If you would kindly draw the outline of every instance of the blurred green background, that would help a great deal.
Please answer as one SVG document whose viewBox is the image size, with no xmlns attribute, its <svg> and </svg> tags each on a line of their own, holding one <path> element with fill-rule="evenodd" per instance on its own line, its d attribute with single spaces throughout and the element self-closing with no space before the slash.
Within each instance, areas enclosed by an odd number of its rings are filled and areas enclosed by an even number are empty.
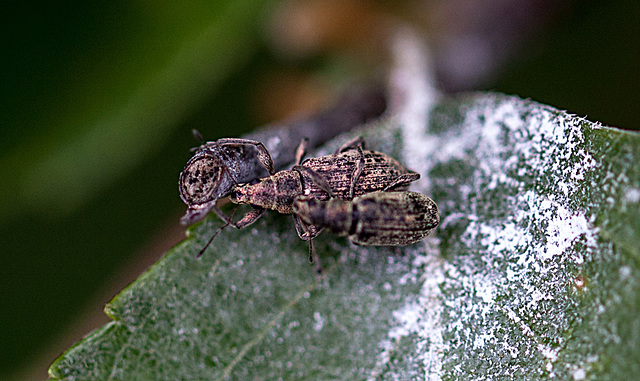
<svg viewBox="0 0 640 381">
<path fill-rule="evenodd" d="M 43 379 L 48 365 L 60 352 L 92 329 L 105 323 L 100 307 L 184 235 L 177 221 L 185 209 L 177 194 L 177 176 L 190 156 L 189 148 L 197 144 L 189 131 L 197 127 L 208 140 L 240 135 L 261 124 L 321 106 L 354 75 L 380 58 L 378 29 L 389 20 L 402 19 L 435 41 L 435 52 L 441 86 L 451 92 L 478 89 L 495 90 L 530 98 L 609 125 L 636 130 L 640 125 L 637 91 L 640 87 L 640 6 L 636 0 L 542 2 L 513 2 L 517 7 L 536 11 L 508 17 L 475 1 L 487 13 L 473 12 L 475 19 L 459 17 L 470 2 L 400 1 L 244 1 L 220 0 L 183 3 L 111 1 L 21 4 L 6 12 L 3 16 L 2 100 L 0 114 L 0 233 L 1 251 L 0 378 Z M 477 76 L 467 76 L 446 62 L 461 62 L 470 49 L 455 48 L 463 36 L 473 35 L 478 44 L 490 47 L 474 57 L 480 65 L 465 69 Z M 492 17 L 515 21 L 503 27 L 492 22 Z"/>
</svg>

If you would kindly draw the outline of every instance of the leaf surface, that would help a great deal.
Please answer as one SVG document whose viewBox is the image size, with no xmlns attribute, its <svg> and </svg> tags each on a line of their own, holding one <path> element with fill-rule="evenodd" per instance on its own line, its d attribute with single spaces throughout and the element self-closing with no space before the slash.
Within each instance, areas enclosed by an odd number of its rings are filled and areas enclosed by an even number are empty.
<svg viewBox="0 0 640 381">
<path fill-rule="evenodd" d="M 391 248 L 359 247 L 325 232 L 315 242 L 326 270 L 324 282 L 317 282 L 307 258 L 307 245 L 297 238 L 291 217 L 272 213 L 248 229 L 223 231 L 199 261 L 194 256 L 221 223 L 212 216 L 189 232 L 192 237 L 177 246 L 109 303 L 105 310 L 114 320 L 67 351 L 50 368 L 51 379 L 413 379 L 496 379 L 502 377 L 517 379 L 629 379 L 640 372 L 639 266 L 640 218 L 640 135 L 608 128 L 537 103 L 497 94 L 478 93 L 440 100 L 429 114 L 428 123 L 416 129 L 395 116 L 353 133 L 364 135 L 369 148 L 392 154 L 423 176 L 411 189 L 430 195 L 440 207 L 441 224 L 434 234 L 419 244 Z M 342 136 L 327 145 L 320 153 L 330 152 L 349 137 Z"/>
</svg>

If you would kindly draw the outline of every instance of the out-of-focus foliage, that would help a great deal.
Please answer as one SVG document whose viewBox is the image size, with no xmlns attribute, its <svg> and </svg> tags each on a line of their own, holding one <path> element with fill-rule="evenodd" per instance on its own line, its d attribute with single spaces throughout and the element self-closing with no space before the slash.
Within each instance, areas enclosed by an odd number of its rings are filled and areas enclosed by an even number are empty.
<svg viewBox="0 0 640 381">
<path fill-rule="evenodd" d="M 91 58 L 98 67 L 85 67 L 81 60 L 67 68 L 68 83 L 63 85 L 52 104 L 42 106 L 22 121 L 36 133 L 14 146 L 0 158 L 1 177 L 14 180 L 2 183 L 0 210 L 3 218 L 32 211 L 68 212 L 89 199 L 164 145 L 179 120 L 198 106 L 212 89 L 224 79 L 242 59 L 246 59 L 256 48 L 254 30 L 256 17 L 264 2 L 258 1 L 242 3 L 224 1 L 212 3 L 203 2 L 199 7 L 174 6 L 165 8 L 155 5 L 139 6 L 135 25 L 125 25 L 128 35 L 123 36 L 118 49 L 111 51 L 101 46 L 95 47 L 101 59 Z M 10 139 L 2 144 L 9 145 Z"/>
<path fill-rule="evenodd" d="M 17 13 L 4 12 L 11 16 L 10 53 L 3 56 L 2 64 L 6 95 L 3 99 L 0 147 L 0 230 L 3 284 L 0 295 L 5 308 L 0 323 L 3 344 L 0 353 L 0 378 L 24 363 L 26 356 L 42 350 L 78 310 L 132 253 L 172 214 L 176 220 L 181 208 L 176 185 L 177 175 L 189 156 L 188 148 L 196 144 L 189 131 L 199 126 L 205 134 L 236 135 L 254 123 L 246 116 L 246 105 L 238 94 L 246 93 L 248 76 L 242 68 L 253 64 L 250 74 L 255 72 L 255 58 L 260 51 L 259 24 L 268 1 L 205 1 L 187 4 L 163 2 L 141 3 L 119 2 L 59 4 L 16 5 L 24 8 Z M 202 106 L 212 102 L 208 115 L 195 115 Z M 214 99 L 214 90 L 224 84 L 222 99 Z M 231 85 L 226 83 L 232 74 L 243 75 Z"/>
</svg>

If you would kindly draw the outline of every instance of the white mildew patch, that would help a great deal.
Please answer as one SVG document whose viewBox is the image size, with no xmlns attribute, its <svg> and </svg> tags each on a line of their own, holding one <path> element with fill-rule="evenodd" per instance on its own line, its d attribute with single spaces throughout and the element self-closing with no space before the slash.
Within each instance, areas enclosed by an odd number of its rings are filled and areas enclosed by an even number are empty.
<svg viewBox="0 0 640 381">
<path fill-rule="evenodd" d="M 392 352 L 400 350 L 392 344 L 411 337 L 415 346 L 411 356 L 422 365 L 414 369 L 413 375 L 426 379 L 481 379 L 503 377 L 527 378 L 533 369 L 540 376 L 581 378 L 590 365 L 584 362 L 555 366 L 564 347 L 577 301 L 575 296 L 576 278 L 585 264 L 604 254 L 598 244 L 599 229 L 594 226 L 595 216 L 588 213 L 587 202 L 579 198 L 589 196 L 589 175 L 602 166 L 585 148 L 583 130 L 589 122 L 535 103 L 515 98 L 487 95 L 470 100 L 468 110 L 463 107 L 458 127 L 437 132 L 438 109 L 432 118 L 431 133 L 413 140 L 423 145 L 422 164 L 411 167 L 428 180 L 413 189 L 433 196 L 441 210 L 442 223 L 433 240 L 443 239 L 440 245 L 418 253 L 417 262 L 422 262 L 422 290 L 417 300 L 410 301 L 394 313 L 395 322 L 378 360 L 377 369 L 388 367 L 394 370 Z M 414 137 L 417 120 L 405 118 L 402 126 Z M 625 196 L 631 203 L 640 199 L 632 188 Z M 410 148 L 407 155 L 416 155 Z"/>
<path fill-rule="evenodd" d="M 625 194 L 624 197 L 624 201 L 627 203 L 638 203 L 639 200 L 640 202 L 640 189 L 634 188 L 629 188 Z"/>
</svg>

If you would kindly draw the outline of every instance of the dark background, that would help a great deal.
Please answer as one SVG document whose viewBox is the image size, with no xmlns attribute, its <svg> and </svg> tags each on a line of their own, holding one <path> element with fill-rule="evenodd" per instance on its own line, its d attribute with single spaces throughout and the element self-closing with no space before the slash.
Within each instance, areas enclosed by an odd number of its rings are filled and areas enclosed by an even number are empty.
<svg viewBox="0 0 640 381">
<path fill-rule="evenodd" d="M 343 1 L 308 2 L 316 6 L 299 6 L 297 2 L 246 2 L 248 10 L 233 10 L 232 1 L 196 2 L 181 7 L 171 2 L 136 3 L 113 1 L 24 4 L 3 14 L 0 119 L 0 263 L 2 312 L 0 316 L 0 378 L 44 379 L 46 366 L 64 349 L 107 320 L 100 310 L 109 299 L 184 236 L 178 220 L 185 209 L 177 193 L 177 176 L 190 156 L 189 148 L 197 144 L 189 130 L 197 127 L 209 141 L 224 136 L 238 136 L 262 124 L 317 108 L 328 101 L 362 67 L 369 68 L 380 50 L 370 46 L 382 19 L 403 19 L 432 40 L 441 87 L 447 91 L 494 90 L 530 98 L 608 125 L 629 129 L 640 128 L 638 93 L 640 86 L 640 9 L 637 1 L 544 1 L 448 2 Z M 311 40 L 295 27 L 303 14 L 320 34 L 320 42 L 303 47 L 277 33 L 280 28 L 307 42 Z M 212 24 L 225 32 L 211 43 L 184 52 L 184 48 L 201 37 Z M 474 49 L 453 49 L 463 36 L 473 36 L 474 46 L 485 46 L 481 53 L 469 56 Z M 238 35 L 242 36 L 231 47 L 224 47 L 224 41 Z M 196 71 L 182 62 L 203 60 Z M 470 62 L 470 68 L 457 68 L 459 62 Z M 176 72 L 183 75 L 159 84 Z M 464 12 L 473 3 L 479 10 Z M 137 93 L 142 101 L 130 102 Z"/>
</svg>

